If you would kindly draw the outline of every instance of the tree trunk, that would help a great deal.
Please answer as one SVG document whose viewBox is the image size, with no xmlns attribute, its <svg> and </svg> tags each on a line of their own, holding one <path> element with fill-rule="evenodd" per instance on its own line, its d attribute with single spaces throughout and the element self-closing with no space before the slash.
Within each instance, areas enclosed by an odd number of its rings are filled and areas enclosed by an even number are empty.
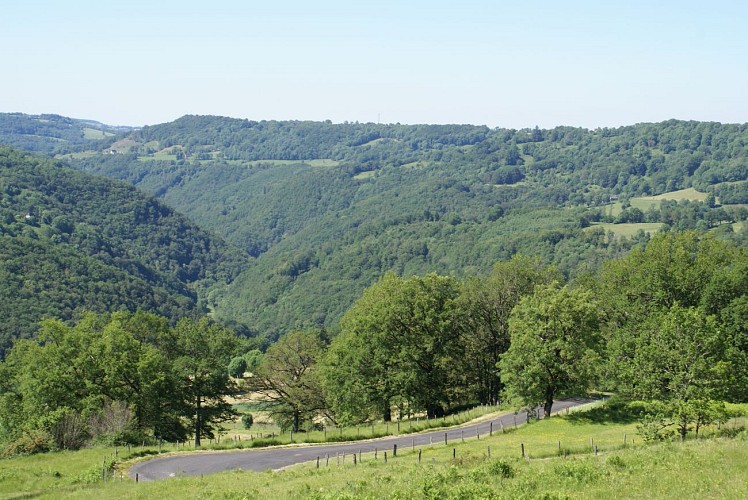
<svg viewBox="0 0 748 500">
<path fill-rule="evenodd" d="M 293 415 L 293 422 L 292 426 L 293 430 L 294 433 L 298 433 L 299 429 L 300 417 L 300 411 L 298 410 L 294 410 Z"/>
<path fill-rule="evenodd" d="M 200 438 L 201 434 L 201 417 L 200 413 L 201 409 L 201 397 L 198 395 L 196 398 L 196 409 L 195 432 L 195 439 L 194 443 L 196 448 L 201 446 Z"/>
<path fill-rule="evenodd" d="M 430 419 L 444 416 L 444 411 L 443 407 L 439 404 L 429 404 L 427 408 L 427 417 Z"/>
<path fill-rule="evenodd" d="M 383 421 L 386 422 L 390 422 L 392 419 L 391 408 L 389 402 L 389 400 L 385 400 L 387 401 L 384 401 L 382 410 L 383 414 Z"/>
<path fill-rule="evenodd" d="M 546 399 L 544 405 L 544 417 L 548 419 L 551 415 L 552 408 L 554 397 L 554 392 L 553 388 L 549 386 L 546 390 Z"/>
</svg>

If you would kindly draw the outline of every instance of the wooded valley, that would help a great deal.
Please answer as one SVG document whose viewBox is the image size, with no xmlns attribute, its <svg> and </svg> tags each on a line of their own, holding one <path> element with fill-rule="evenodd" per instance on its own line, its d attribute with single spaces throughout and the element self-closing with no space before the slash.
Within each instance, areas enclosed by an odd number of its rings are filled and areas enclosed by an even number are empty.
<svg viewBox="0 0 748 500">
<path fill-rule="evenodd" d="M 748 178 L 748 126 L 676 121 L 597 130 L 570 128 L 511 130 L 482 127 L 312 122 L 258 122 L 206 116 L 191 116 L 135 131 L 56 116 L 0 115 L 0 142 L 30 150 L 0 149 L 0 254 L 3 393 L 2 440 L 14 449 L 69 446 L 70 429 L 82 431 L 75 442 L 94 437 L 91 423 L 105 413 L 119 415 L 127 425 L 102 429 L 103 439 L 207 437 L 232 411 L 221 404 L 221 396 L 235 390 L 227 375 L 230 370 L 246 387 L 273 397 L 272 416 L 281 427 L 302 430 L 319 422 L 358 423 L 422 413 L 433 417 L 470 405 L 508 399 L 528 407 L 595 388 L 647 402 L 644 412 L 652 433 L 687 432 L 723 417 L 722 401 L 745 401 L 747 352 L 745 324 Z M 242 378 L 249 365 L 255 376 Z"/>
</svg>

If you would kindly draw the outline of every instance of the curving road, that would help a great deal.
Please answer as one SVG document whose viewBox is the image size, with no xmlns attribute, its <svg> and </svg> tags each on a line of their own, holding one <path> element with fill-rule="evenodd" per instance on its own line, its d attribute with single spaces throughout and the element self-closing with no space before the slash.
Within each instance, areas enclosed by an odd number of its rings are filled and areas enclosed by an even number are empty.
<svg viewBox="0 0 748 500">
<path fill-rule="evenodd" d="M 236 469 L 258 471 L 275 470 L 292 465 L 315 460 L 319 457 L 323 462 L 328 455 L 334 461 L 336 455 L 387 451 L 391 454 L 395 445 L 402 450 L 414 446 L 422 446 L 444 442 L 446 434 L 447 442 L 459 442 L 463 437 L 468 438 L 488 435 L 491 430 L 499 433 L 502 427 L 509 429 L 515 425 L 515 417 L 518 425 L 525 423 L 525 415 L 510 414 L 477 423 L 416 434 L 409 434 L 372 440 L 346 443 L 314 445 L 302 445 L 290 447 L 268 448 L 227 452 L 201 452 L 184 455 L 176 455 L 153 459 L 135 464 L 130 471 L 130 477 L 145 481 L 164 479 L 181 475 L 190 475 L 194 476 Z M 569 408 L 592 402 L 591 399 L 574 398 L 556 401 L 553 406 L 553 413 Z"/>
</svg>

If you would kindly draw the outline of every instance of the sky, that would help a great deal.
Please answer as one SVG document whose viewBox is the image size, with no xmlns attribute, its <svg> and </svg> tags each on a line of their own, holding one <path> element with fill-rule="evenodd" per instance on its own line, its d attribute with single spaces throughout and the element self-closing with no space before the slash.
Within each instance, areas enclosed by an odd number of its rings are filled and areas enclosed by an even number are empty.
<svg viewBox="0 0 748 500">
<path fill-rule="evenodd" d="M 186 114 L 210 114 L 257 120 L 320 120 L 395 123 L 465 123 L 511 128 L 568 126 L 598 128 L 674 119 L 748 123 L 748 2 L 722 0 L 700 1 L 683 0 L 507 1 L 502 0 L 400 1 L 172 0 L 4 0 L 0 12 L 0 112 L 53 113 L 116 125 L 137 126 L 168 122 Z"/>
</svg>

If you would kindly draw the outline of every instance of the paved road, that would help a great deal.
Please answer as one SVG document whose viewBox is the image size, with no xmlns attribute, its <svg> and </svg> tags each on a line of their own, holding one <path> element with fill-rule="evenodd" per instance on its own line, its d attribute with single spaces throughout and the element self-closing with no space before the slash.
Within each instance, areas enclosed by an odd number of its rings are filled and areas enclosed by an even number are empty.
<svg viewBox="0 0 748 500">
<path fill-rule="evenodd" d="M 381 454 L 386 451 L 391 455 L 395 444 L 400 451 L 416 446 L 444 443 L 445 435 L 448 442 L 460 442 L 464 435 L 464 439 L 488 435 L 492 429 L 494 433 L 501 431 L 502 426 L 507 429 L 515 426 L 515 417 L 518 426 L 526 422 L 525 414 L 509 414 L 489 420 L 447 429 L 351 443 L 312 445 L 303 445 L 295 447 L 270 448 L 225 452 L 201 452 L 192 454 L 168 456 L 138 463 L 131 468 L 130 475 L 133 479 L 137 475 L 142 481 L 163 479 L 180 475 L 190 475 L 194 476 L 236 469 L 259 471 L 271 469 L 275 470 L 295 464 L 316 460 L 318 456 L 323 462 L 328 455 L 334 461 L 336 454 L 349 456 L 357 452 L 368 453 L 377 450 Z M 554 412 L 591 402 L 589 399 L 568 399 L 554 402 L 553 408 Z"/>
</svg>

